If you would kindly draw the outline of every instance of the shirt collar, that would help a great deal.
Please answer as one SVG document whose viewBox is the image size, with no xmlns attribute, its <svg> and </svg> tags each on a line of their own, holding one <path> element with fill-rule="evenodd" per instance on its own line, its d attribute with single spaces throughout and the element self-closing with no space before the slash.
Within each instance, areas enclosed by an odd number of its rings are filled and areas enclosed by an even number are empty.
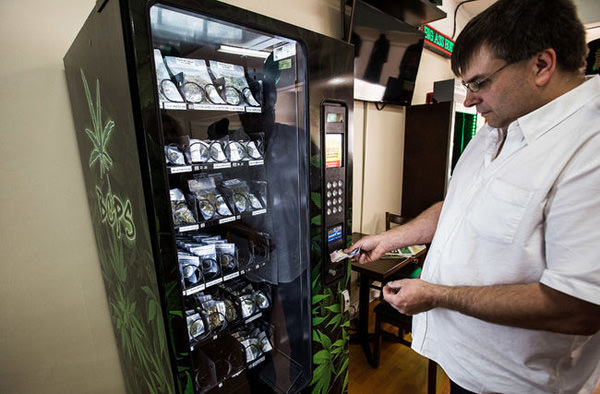
<svg viewBox="0 0 600 394">
<path fill-rule="evenodd" d="M 595 76 L 591 77 L 587 77 L 585 82 L 541 107 L 517 119 L 518 126 L 523 134 L 527 143 L 531 143 L 553 127 L 574 113 L 586 104 L 590 102 L 600 94 L 600 76 Z M 512 128 L 509 127 L 509 134 Z"/>
</svg>

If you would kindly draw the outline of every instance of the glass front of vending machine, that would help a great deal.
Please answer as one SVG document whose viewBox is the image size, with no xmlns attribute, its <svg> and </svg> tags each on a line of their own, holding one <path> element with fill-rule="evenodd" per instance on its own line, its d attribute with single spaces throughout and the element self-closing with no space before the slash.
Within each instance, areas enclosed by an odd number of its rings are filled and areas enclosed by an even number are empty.
<svg viewBox="0 0 600 394">
<path fill-rule="evenodd" d="M 291 39 L 247 28 L 205 15 L 156 3 L 150 9 L 151 40 L 164 152 L 173 218 L 178 270 L 187 325 L 187 338 L 180 340 L 190 350 L 194 384 L 198 393 L 215 389 L 230 393 L 248 386 L 259 393 L 263 386 L 278 392 L 294 392 L 308 385 L 311 379 L 310 256 L 308 200 L 308 160 L 306 58 L 302 44 Z"/>
</svg>

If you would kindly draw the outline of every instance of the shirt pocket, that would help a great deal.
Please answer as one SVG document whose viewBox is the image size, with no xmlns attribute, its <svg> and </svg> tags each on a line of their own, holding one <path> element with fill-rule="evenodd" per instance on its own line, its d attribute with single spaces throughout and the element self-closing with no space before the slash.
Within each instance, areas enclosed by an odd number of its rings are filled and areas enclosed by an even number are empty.
<svg viewBox="0 0 600 394">
<path fill-rule="evenodd" d="M 511 243 L 514 239 L 516 233 L 525 214 L 534 191 L 527 190 L 501 179 L 493 179 L 480 196 L 476 197 L 467 217 L 477 236 L 480 236 L 484 238 L 505 243 Z"/>
</svg>

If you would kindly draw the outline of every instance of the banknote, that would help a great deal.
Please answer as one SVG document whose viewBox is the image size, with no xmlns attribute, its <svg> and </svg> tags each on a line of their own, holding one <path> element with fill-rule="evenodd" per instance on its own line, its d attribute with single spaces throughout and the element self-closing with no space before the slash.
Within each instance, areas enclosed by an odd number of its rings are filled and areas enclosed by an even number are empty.
<svg viewBox="0 0 600 394">
<path fill-rule="evenodd" d="M 342 249 L 334 251 L 330 255 L 331 262 L 338 262 L 348 258 L 351 258 L 355 256 L 360 253 L 360 248 L 357 248 L 348 254 L 343 251 Z"/>
</svg>

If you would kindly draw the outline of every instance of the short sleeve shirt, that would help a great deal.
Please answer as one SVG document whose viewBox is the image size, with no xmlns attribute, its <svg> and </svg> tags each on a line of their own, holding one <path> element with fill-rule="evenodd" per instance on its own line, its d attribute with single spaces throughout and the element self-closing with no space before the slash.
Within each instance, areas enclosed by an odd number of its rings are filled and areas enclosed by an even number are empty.
<svg viewBox="0 0 600 394">
<path fill-rule="evenodd" d="M 593 77 L 546 105 L 518 119 L 508 127 L 506 139 L 499 155 L 494 158 L 502 139 L 500 130 L 485 125 L 470 142 L 455 169 L 421 278 L 426 281 L 446 285 L 480 286 L 540 282 L 559 291 L 596 304 L 600 304 L 600 77 Z M 600 335 L 579 336 L 516 328 L 489 323 L 451 310 L 438 308 L 415 316 L 413 324 L 413 349 L 439 363 L 451 379 L 471 391 L 497 393 L 574 393 L 592 391 L 600 375 Z"/>
</svg>

